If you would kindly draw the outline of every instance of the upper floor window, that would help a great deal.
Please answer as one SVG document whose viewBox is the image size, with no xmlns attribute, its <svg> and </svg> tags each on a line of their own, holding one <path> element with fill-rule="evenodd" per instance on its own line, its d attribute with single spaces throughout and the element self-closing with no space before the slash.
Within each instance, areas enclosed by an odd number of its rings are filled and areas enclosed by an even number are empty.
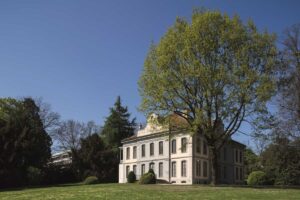
<svg viewBox="0 0 300 200">
<path fill-rule="evenodd" d="M 130 147 L 127 147 L 126 150 L 126 158 L 127 160 L 130 159 Z"/>
<path fill-rule="evenodd" d="M 240 160 L 239 160 L 241 164 L 243 161 L 242 151 L 239 151 Z"/>
<path fill-rule="evenodd" d="M 239 158 L 238 154 L 238 151 L 239 150 L 235 149 L 235 162 L 238 162 L 238 156 Z"/>
<path fill-rule="evenodd" d="M 207 155 L 207 146 L 206 142 L 203 141 L 203 154 L 206 155 Z"/>
<path fill-rule="evenodd" d="M 172 142 L 172 146 L 171 151 L 174 155 L 176 152 L 176 139 L 173 139 Z"/>
<path fill-rule="evenodd" d="M 200 138 L 197 138 L 196 148 L 196 152 L 200 154 L 201 154 L 201 142 Z"/>
<path fill-rule="evenodd" d="M 145 157 L 145 144 L 143 144 L 142 147 L 142 153 L 141 151 L 142 155 L 140 156 Z"/>
<path fill-rule="evenodd" d="M 176 177 L 176 162 L 172 162 L 172 166 L 171 164 L 172 168 L 171 173 L 172 171 L 171 175 L 172 177 Z"/>
<path fill-rule="evenodd" d="M 160 141 L 159 144 L 159 155 L 162 155 L 163 153 L 163 141 Z"/>
<path fill-rule="evenodd" d="M 120 160 L 123 160 L 123 149 L 121 149 L 120 152 Z"/>
<path fill-rule="evenodd" d="M 135 145 L 133 148 L 133 159 L 137 159 L 136 158 L 137 153 L 136 155 L 137 152 L 137 147 Z"/>
<path fill-rule="evenodd" d="M 181 141 L 181 152 L 184 153 L 186 152 L 187 148 L 187 139 L 186 138 L 182 138 Z"/>
<path fill-rule="evenodd" d="M 182 177 L 186 177 L 186 161 L 182 161 L 181 164 L 181 175 Z"/>
<path fill-rule="evenodd" d="M 154 143 L 150 143 L 150 156 L 153 156 L 154 154 Z"/>
</svg>

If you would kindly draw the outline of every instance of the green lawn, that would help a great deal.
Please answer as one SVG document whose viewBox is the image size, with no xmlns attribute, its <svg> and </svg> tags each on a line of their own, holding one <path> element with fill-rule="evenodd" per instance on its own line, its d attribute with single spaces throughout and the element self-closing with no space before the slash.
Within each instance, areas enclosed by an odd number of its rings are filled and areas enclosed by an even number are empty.
<svg viewBox="0 0 300 200">
<path fill-rule="evenodd" d="M 133 199 L 131 200 L 140 199 L 142 200 L 147 199 L 168 199 L 172 200 L 181 199 L 179 200 L 188 199 L 196 200 L 201 199 L 219 199 L 223 200 L 228 199 L 234 199 L 238 200 L 247 199 L 261 199 L 265 200 L 269 199 L 273 200 L 277 199 L 284 200 L 282 199 L 290 200 L 295 199 L 300 200 L 300 189 L 288 189 L 266 188 L 261 189 L 241 187 L 220 187 L 200 186 L 196 185 L 192 186 L 158 185 L 119 184 L 98 184 L 94 185 L 79 185 L 65 186 L 67 185 L 53 187 L 41 188 L 25 189 L 6 191 L 0 190 L 0 200 L 11 200 L 16 199 L 21 200 L 26 200 L 43 199 L 41 200 L 53 199 L 57 200 L 62 199 L 105 199 L 109 200 L 114 199 Z"/>
</svg>

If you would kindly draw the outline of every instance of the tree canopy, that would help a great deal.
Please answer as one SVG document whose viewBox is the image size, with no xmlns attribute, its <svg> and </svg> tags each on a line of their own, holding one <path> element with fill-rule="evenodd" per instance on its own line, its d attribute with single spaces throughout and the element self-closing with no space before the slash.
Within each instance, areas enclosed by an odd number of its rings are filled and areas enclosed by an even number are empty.
<svg viewBox="0 0 300 200">
<path fill-rule="evenodd" d="M 266 103 L 274 95 L 275 83 L 273 77 L 276 59 L 275 35 L 264 32 L 259 32 L 253 22 L 243 24 L 238 16 L 230 17 L 214 11 L 205 12 L 196 10 L 193 14 L 190 22 L 179 17 L 157 44 L 152 44 L 144 64 L 144 69 L 139 81 L 139 87 L 142 98 L 141 109 L 147 113 L 157 113 L 165 116 L 174 113 L 186 119 L 194 133 L 203 134 L 209 145 L 212 154 L 213 176 L 212 181 L 216 184 L 217 152 L 222 146 L 233 134 L 237 132 L 244 121 L 250 122 L 252 118 L 256 118 L 267 113 Z"/>
</svg>

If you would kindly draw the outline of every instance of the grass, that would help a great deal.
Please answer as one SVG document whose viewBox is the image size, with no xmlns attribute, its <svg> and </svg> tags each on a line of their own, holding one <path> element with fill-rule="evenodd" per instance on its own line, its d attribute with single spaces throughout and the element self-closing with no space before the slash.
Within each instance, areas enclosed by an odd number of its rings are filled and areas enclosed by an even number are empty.
<svg viewBox="0 0 300 200">
<path fill-rule="evenodd" d="M 179 200 L 190 199 L 219 199 L 223 200 L 230 199 L 234 200 L 255 199 L 261 199 L 265 200 L 269 199 L 274 200 L 278 199 L 283 200 L 287 200 L 300 199 L 300 189 L 265 188 L 232 187 L 215 187 L 194 185 L 192 186 L 166 185 L 149 185 L 127 184 L 107 184 L 85 185 L 76 184 L 78 185 L 65 185 L 41 188 L 31 188 L 6 191 L 2 190 L 0 192 L 0 200 L 27 200 L 38 199 L 47 200 L 51 199 L 55 200 L 66 199 L 78 200 L 95 199 L 105 199 L 110 200 L 117 199 L 144 200 L 151 199 L 155 200 L 162 199 Z"/>
</svg>

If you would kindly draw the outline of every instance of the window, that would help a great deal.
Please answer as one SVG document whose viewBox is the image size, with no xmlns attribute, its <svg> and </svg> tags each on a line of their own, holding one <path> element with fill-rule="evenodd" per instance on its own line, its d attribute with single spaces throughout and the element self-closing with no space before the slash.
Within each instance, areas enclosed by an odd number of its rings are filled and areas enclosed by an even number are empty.
<svg viewBox="0 0 300 200">
<path fill-rule="evenodd" d="M 145 144 L 143 144 L 142 147 L 142 157 L 145 157 Z"/>
<path fill-rule="evenodd" d="M 134 165 L 133 166 L 133 171 L 136 176 L 136 167 L 138 166 Z"/>
<path fill-rule="evenodd" d="M 208 166 L 207 161 L 203 161 L 203 176 L 206 177 L 208 176 L 207 169 L 208 171 L 208 167 L 207 164 Z"/>
<path fill-rule="evenodd" d="M 135 145 L 133 148 L 133 159 L 137 159 L 136 158 L 137 147 Z"/>
<path fill-rule="evenodd" d="M 187 139 L 186 138 L 182 138 L 181 141 L 181 152 L 184 153 L 186 152 L 187 148 Z"/>
<path fill-rule="evenodd" d="M 227 159 L 227 148 L 225 146 L 223 149 L 223 160 L 226 161 Z"/>
<path fill-rule="evenodd" d="M 238 180 L 239 180 L 239 168 L 237 166 L 235 169 L 235 179 Z"/>
<path fill-rule="evenodd" d="M 240 176 L 240 180 L 243 180 L 243 168 L 240 168 L 240 175 L 239 173 Z"/>
<path fill-rule="evenodd" d="M 149 169 L 155 170 L 154 169 L 154 163 L 150 163 L 149 165 Z"/>
<path fill-rule="evenodd" d="M 162 155 L 163 153 L 163 141 L 160 141 L 159 144 L 159 155 Z"/>
<path fill-rule="evenodd" d="M 176 162 L 172 162 L 172 169 L 171 173 L 172 171 L 171 175 L 172 177 L 176 177 Z"/>
<path fill-rule="evenodd" d="M 150 143 L 150 156 L 153 156 L 154 154 L 154 143 Z"/>
<path fill-rule="evenodd" d="M 174 155 L 176 152 L 176 139 L 173 139 L 172 142 L 172 146 L 171 151 Z"/>
<path fill-rule="evenodd" d="M 130 159 L 130 147 L 127 147 L 126 152 L 126 158 L 127 160 Z"/>
<path fill-rule="evenodd" d="M 131 166 L 126 166 L 126 178 L 127 178 L 129 173 L 130 167 Z"/>
<path fill-rule="evenodd" d="M 201 142 L 200 138 L 197 138 L 196 151 L 197 153 L 201 154 Z"/>
<path fill-rule="evenodd" d="M 145 174 L 145 164 L 142 164 L 141 167 L 141 175 Z"/>
<path fill-rule="evenodd" d="M 225 165 L 223 168 L 223 178 L 226 179 L 227 179 L 227 167 Z"/>
<path fill-rule="evenodd" d="M 159 164 L 159 177 L 163 177 L 163 164 L 161 161 Z"/>
<path fill-rule="evenodd" d="M 203 142 L 203 154 L 206 155 L 207 155 L 207 146 L 206 142 Z"/>
<path fill-rule="evenodd" d="M 120 152 L 120 159 L 122 162 L 123 158 L 123 149 L 121 149 Z"/>
<path fill-rule="evenodd" d="M 181 164 L 181 175 L 182 177 L 186 177 L 186 161 L 182 161 Z"/>
<path fill-rule="evenodd" d="M 240 161 L 239 159 L 240 163 L 242 163 L 243 156 L 242 155 L 242 151 L 239 151 Z"/>
<path fill-rule="evenodd" d="M 200 177 L 201 175 L 201 162 L 202 161 L 198 160 L 196 162 L 196 176 Z"/>
<path fill-rule="evenodd" d="M 238 162 L 238 150 L 236 148 L 235 153 L 235 162 Z"/>
</svg>

